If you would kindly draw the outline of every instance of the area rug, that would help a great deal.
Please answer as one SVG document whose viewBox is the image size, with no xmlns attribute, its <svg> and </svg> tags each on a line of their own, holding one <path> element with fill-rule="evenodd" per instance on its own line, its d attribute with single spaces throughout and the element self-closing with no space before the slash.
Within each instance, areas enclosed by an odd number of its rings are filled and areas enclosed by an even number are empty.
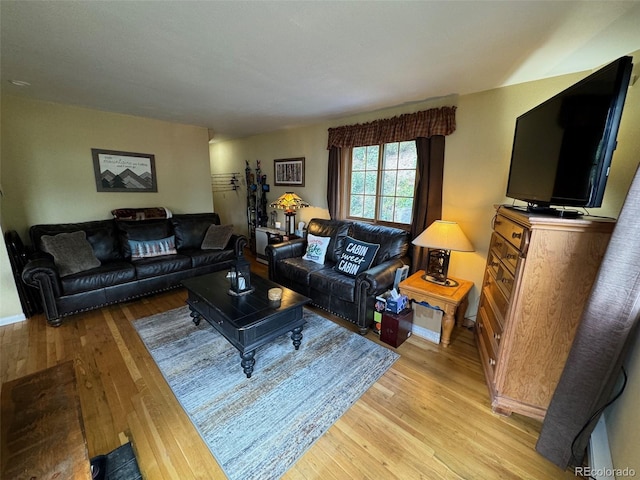
<svg viewBox="0 0 640 480">
<path fill-rule="evenodd" d="M 256 361 L 252 377 L 248 380 L 241 369 L 239 352 L 205 321 L 198 326 L 193 325 L 187 306 L 135 321 L 135 327 L 177 398 L 229 479 L 273 479 L 281 477 L 312 444 L 329 429 L 332 424 L 395 362 L 399 355 L 306 309 L 302 343 L 298 352 L 294 349 L 289 335 L 282 335 L 273 342 L 258 349 L 255 356 Z"/>
</svg>

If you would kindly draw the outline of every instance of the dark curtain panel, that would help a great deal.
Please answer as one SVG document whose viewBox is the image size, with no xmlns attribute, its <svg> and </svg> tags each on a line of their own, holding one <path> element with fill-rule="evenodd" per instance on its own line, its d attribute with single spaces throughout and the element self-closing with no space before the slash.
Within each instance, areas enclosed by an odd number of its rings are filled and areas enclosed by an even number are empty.
<svg viewBox="0 0 640 480">
<path fill-rule="evenodd" d="M 421 137 L 416 139 L 417 157 L 417 172 L 416 193 L 414 207 L 413 222 L 411 230 L 411 239 L 415 238 L 434 221 L 441 218 L 442 212 L 442 193 L 444 158 L 445 137 L 439 135 L 428 138 Z M 412 272 L 419 270 L 424 266 L 426 251 L 422 247 L 413 246 L 412 263 Z"/>
<path fill-rule="evenodd" d="M 327 200 L 328 208 L 331 219 L 337 219 L 340 206 L 341 178 L 341 148 L 333 146 L 329 150 L 328 167 Z"/>
<path fill-rule="evenodd" d="M 536 448 L 545 457 L 562 468 L 580 465 L 591 434 L 600 415 L 600 410 L 617 392 L 617 384 L 621 376 L 621 368 L 629 343 L 637 327 L 640 310 L 640 242 L 640 169 L 636 174 L 629 191 L 586 306 L 564 369 L 548 409 Z"/>
</svg>

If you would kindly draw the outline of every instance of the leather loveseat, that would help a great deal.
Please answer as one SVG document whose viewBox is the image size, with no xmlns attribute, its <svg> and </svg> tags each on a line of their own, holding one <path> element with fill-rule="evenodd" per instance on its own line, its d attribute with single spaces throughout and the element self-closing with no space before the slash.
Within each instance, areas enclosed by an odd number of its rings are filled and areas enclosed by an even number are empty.
<svg viewBox="0 0 640 480">
<path fill-rule="evenodd" d="M 392 287 L 395 277 L 396 269 L 410 263 L 407 257 L 410 241 L 408 232 L 395 228 L 348 221 L 313 219 L 309 222 L 306 239 L 295 239 L 287 242 L 266 246 L 266 253 L 269 260 L 269 278 L 276 282 L 311 298 L 313 304 L 350 321 L 357 325 L 361 334 L 365 334 L 372 323 L 375 298 Z M 314 242 L 321 243 L 328 242 L 323 262 L 319 262 L 310 252 L 309 245 Z M 370 266 L 359 270 L 355 268 L 363 262 L 361 254 L 368 250 L 369 257 L 375 249 Z"/>
<path fill-rule="evenodd" d="M 203 248 L 212 246 L 202 242 L 218 227 L 208 227 L 220 224 L 219 216 L 215 213 L 177 214 L 169 218 L 152 220 L 126 221 L 113 219 L 69 224 L 34 225 L 29 232 L 35 255 L 22 270 L 22 279 L 26 284 L 38 289 L 48 324 L 57 327 L 66 316 L 178 287 L 183 279 L 229 268 L 242 254 L 247 241 L 245 236 L 233 234 L 229 225 L 223 237 L 218 236 L 218 243 L 228 240 L 224 246 L 214 245 L 215 249 Z M 69 255 L 74 262 L 86 252 L 91 260 L 77 271 L 61 271 L 62 267 L 69 268 L 57 260 L 64 254 L 52 255 L 51 242 L 53 238 L 60 238 L 60 234 L 79 237 L 83 248 L 77 248 Z M 83 250 L 87 241 L 90 246 L 88 253 Z"/>
</svg>

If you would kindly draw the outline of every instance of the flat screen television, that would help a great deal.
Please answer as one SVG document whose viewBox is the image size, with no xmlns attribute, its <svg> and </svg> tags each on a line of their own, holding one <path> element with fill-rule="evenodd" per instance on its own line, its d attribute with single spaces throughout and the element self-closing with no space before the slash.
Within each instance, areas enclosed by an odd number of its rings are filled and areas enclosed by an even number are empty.
<svg viewBox="0 0 640 480">
<path fill-rule="evenodd" d="M 626 55 L 611 63 L 517 118 L 514 137 L 506 196 L 527 203 L 527 210 L 563 216 L 578 216 L 578 211 L 554 209 L 551 205 L 591 208 L 601 206 L 612 157 L 617 143 L 616 139 L 632 68 L 632 58 Z"/>
</svg>

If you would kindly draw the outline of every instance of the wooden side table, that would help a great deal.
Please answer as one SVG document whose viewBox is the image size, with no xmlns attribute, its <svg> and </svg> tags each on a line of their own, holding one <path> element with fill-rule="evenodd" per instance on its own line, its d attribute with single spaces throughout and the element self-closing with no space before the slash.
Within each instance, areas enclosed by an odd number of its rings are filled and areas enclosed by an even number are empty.
<svg viewBox="0 0 640 480">
<path fill-rule="evenodd" d="M 455 323 L 461 326 L 468 303 L 468 294 L 473 286 L 473 282 L 457 278 L 449 277 L 458 282 L 457 286 L 451 287 L 441 286 L 425 280 L 421 277 L 425 274 L 424 270 L 420 270 L 399 284 L 399 289 L 400 293 L 406 295 L 409 299 L 421 302 L 426 302 L 430 305 L 442 309 L 444 313 L 443 317 L 442 334 L 442 343 L 445 348 L 450 344 L 451 335 Z"/>
</svg>

